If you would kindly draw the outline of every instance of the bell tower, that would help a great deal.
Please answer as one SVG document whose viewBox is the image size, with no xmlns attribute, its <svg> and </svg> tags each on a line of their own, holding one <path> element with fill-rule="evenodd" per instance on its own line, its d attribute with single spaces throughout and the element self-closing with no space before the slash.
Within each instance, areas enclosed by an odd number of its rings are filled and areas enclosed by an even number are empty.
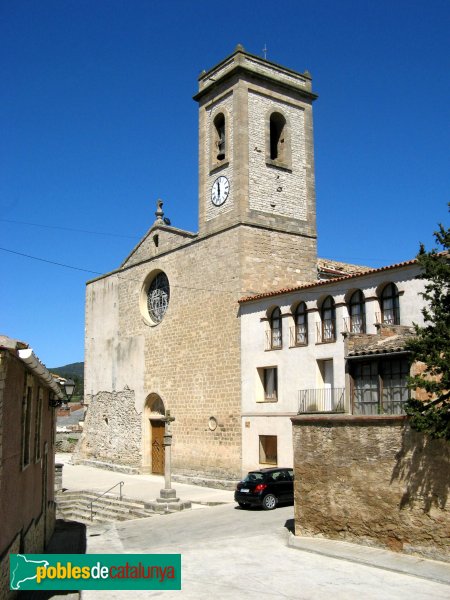
<svg viewBox="0 0 450 600">
<path fill-rule="evenodd" d="M 248 53 L 238 45 L 233 54 L 208 71 L 199 75 L 199 92 L 193 97 L 199 103 L 199 235 L 204 236 L 241 226 L 253 229 L 253 234 L 247 233 L 243 261 L 251 261 L 268 246 L 273 246 L 274 235 L 289 235 L 284 241 L 284 248 L 290 246 L 292 252 L 301 252 L 297 259 L 301 273 L 279 279 L 282 284 L 309 281 L 316 278 L 316 227 L 312 103 L 318 97 L 312 92 L 311 77 L 308 72 L 301 74 Z M 268 285 L 276 285 L 277 278 Z M 258 238 L 263 247 L 258 248 Z"/>
</svg>

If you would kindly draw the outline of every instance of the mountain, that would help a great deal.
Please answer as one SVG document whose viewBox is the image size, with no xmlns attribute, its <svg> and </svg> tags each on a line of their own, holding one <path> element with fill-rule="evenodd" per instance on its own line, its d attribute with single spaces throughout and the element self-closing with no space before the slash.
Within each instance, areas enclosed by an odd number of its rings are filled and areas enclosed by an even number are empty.
<svg viewBox="0 0 450 600">
<path fill-rule="evenodd" d="M 48 369 L 50 372 L 64 377 L 69 378 L 77 377 L 83 379 L 84 377 L 84 362 L 74 363 L 68 364 L 64 366 L 51 368 Z"/>
<path fill-rule="evenodd" d="M 49 368 L 48 370 L 52 373 L 58 375 L 67 379 L 73 379 L 75 383 L 75 388 L 74 393 L 72 397 L 72 401 L 78 401 L 82 400 L 83 395 L 84 381 L 84 362 L 78 362 L 69 364 L 59 367 Z"/>
</svg>

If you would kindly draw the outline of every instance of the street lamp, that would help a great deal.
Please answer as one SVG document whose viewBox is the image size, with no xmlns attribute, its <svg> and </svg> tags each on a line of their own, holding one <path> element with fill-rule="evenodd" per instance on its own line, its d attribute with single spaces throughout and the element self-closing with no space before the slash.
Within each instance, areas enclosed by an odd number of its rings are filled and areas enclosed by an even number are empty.
<svg viewBox="0 0 450 600">
<path fill-rule="evenodd" d="M 60 386 L 64 391 L 66 398 L 66 403 L 69 402 L 73 395 L 76 383 L 71 379 L 60 378 L 57 380 Z M 51 397 L 49 403 L 52 408 L 59 408 L 63 402 L 59 398 Z"/>
<path fill-rule="evenodd" d="M 65 379 L 67 380 L 61 381 L 61 384 L 63 388 L 66 395 L 67 401 L 70 401 L 74 392 L 75 387 L 75 383 L 74 380 L 70 379 Z"/>
</svg>

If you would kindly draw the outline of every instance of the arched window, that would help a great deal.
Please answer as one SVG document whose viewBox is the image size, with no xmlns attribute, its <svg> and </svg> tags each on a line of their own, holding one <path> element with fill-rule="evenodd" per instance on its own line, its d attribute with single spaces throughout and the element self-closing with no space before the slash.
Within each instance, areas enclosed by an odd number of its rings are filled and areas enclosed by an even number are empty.
<svg viewBox="0 0 450 600">
<path fill-rule="evenodd" d="M 365 333 L 365 303 L 364 296 L 361 290 L 356 290 L 352 295 L 350 299 L 349 306 L 350 325 L 349 330 L 352 333 Z"/>
<path fill-rule="evenodd" d="M 398 290 L 396 284 L 390 283 L 383 288 L 381 295 L 381 320 L 383 324 L 400 325 L 399 297 Z"/>
<path fill-rule="evenodd" d="M 331 342 L 335 341 L 336 330 L 335 315 L 335 302 L 331 296 L 327 296 L 322 304 L 321 309 L 321 324 L 322 342 Z"/>
<path fill-rule="evenodd" d="M 147 307 L 150 318 L 154 324 L 161 322 L 167 310 L 170 297 L 170 287 L 167 275 L 163 272 L 158 272 L 151 282 L 147 292 Z"/>
<path fill-rule="evenodd" d="M 225 121 L 225 117 L 223 113 L 219 113 L 214 119 L 214 159 L 216 162 L 220 162 L 224 160 L 226 156 L 226 138 Z"/>
<path fill-rule="evenodd" d="M 282 321 L 280 308 L 276 307 L 271 313 L 270 324 L 271 348 L 273 349 L 282 348 Z"/>
<path fill-rule="evenodd" d="M 308 345 L 308 331 L 307 314 L 307 310 L 305 302 L 300 302 L 296 309 L 294 317 L 295 319 L 295 345 Z"/>
<path fill-rule="evenodd" d="M 286 162 L 286 120 L 283 115 L 277 112 L 275 112 L 270 115 L 270 159 L 284 163 Z"/>
</svg>

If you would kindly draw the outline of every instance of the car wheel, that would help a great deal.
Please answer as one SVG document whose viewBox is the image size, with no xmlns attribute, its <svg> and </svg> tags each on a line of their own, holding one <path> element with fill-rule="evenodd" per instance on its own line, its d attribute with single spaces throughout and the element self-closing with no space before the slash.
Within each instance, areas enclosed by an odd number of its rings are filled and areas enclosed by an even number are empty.
<svg viewBox="0 0 450 600">
<path fill-rule="evenodd" d="M 272 494 L 267 494 L 263 499 L 262 505 L 265 510 L 271 510 L 275 508 L 277 503 L 277 501 L 276 497 Z"/>
<path fill-rule="evenodd" d="M 241 508 L 246 509 L 248 505 L 244 503 L 240 502 L 238 502 L 238 504 Z"/>
</svg>

